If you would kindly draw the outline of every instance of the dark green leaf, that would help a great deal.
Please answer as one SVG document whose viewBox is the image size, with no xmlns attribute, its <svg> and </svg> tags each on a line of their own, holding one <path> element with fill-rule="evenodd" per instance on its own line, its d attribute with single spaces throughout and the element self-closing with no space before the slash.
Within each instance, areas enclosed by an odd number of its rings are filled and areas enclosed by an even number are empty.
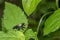
<svg viewBox="0 0 60 40">
<path fill-rule="evenodd" d="M 50 1 L 52 2 L 48 1 L 48 3 L 46 0 L 42 0 L 37 9 L 39 12 L 43 14 L 51 12 L 54 10 L 56 10 L 56 3 L 53 1 L 54 2 Z"/>
</svg>

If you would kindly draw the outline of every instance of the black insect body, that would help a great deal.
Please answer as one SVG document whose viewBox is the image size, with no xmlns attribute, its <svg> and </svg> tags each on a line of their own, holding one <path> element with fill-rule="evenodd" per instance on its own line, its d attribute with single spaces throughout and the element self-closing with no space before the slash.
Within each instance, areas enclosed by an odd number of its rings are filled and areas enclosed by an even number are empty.
<svg viewBox="0 0 60 40">
<path fill-rule="evenodd" d="M 13 27 L 13 29 L 15 29 L 19 30 L 25 28 L 25 24 L 24 23 L 20 23 L 22 24 L 19 24 Z"/>
</svg>

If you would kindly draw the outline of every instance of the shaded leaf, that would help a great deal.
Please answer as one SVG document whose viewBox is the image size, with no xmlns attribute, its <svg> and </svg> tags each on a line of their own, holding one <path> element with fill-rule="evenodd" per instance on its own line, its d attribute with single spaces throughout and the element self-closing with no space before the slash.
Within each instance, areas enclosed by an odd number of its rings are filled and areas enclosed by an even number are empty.
<svg viewBox="0 0 60 40">
<path fill-rule="evenodd" d="M 22 4 L 25 12 L 26 12 L 28 16 L 34 11 L 41 0 L 22 0 Z"/>
<path fill-rule="evenodd" d="M 54 12 L 52 11 L 56 10 L 56 3 L 53 1 L 49 2 L 51 1 L 42 0 L 38 6 L 37 11 L 38 9 L 39 13 L 46 14 L 44 13 Z"/>
<path fill-rule="evenodd" d="M 57 30 L 58 28 L 59 30 L 60 24 L 60 9 L 57 10 L 46 20 L 44 30 L 44 35 L 48 35 L 48 34 Z"/>
</svg>

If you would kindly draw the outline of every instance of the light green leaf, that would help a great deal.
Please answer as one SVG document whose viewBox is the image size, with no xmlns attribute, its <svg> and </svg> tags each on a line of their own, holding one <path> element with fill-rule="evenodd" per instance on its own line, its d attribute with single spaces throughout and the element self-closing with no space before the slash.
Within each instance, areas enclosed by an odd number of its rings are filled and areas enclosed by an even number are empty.
<svg viewBox="0 0 60 40">
<path fill-rule="evenodd" d="M 38 40 L 37 36 L 37 32 L 33 32 L 32 29 L 30 29 L 26 31 L 25 34 L 26 40 L 30 40 L 28 39 L 33 38 L 34 40 Z"/>
<path fill-rule="evenodd" d="M 57 30 L 60 28 L 60 9 L 57 10 L 46 20 L 44 30 L 44 35 L 48 35 L 48 34 Z"/>
<path fill-rule="evenodd" d="M 28 16 L 34 11 L 41 0 L 22 0 L 22 4 L 25 12 L 26 12 Z"/>
<path fill-rule="evenodd" d="M 17 6 L 13 4 L 6 2 L 5 3 L 5 7 L 4 14 L 2 20 L 2 26 L 6 28 L 8 30 L 12 30 L 13 27 L 19 24 L 24 23 L 25 23 L 25 28 L 27 28 L 28 22 L 28 21 L 25 15 L 24 16 L 24 12 Z"/>
<path fill-rule="evenodd" d="M 9 31 L 8 33 L 4 33 L 2 30 L 0 33 L 0 40 L 25 40 L 25 37 L 23 33 L 19 31 Z"/>
</svg>

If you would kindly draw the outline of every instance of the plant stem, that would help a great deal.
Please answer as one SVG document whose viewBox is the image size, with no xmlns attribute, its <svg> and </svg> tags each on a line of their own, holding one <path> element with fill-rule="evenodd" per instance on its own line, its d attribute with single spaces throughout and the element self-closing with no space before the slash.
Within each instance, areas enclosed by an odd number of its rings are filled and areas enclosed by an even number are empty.
<svg viewBox="0 0 60 40">
<path fill-rule="evenodd" d="M 52 13 L 53 12 L 49 12 L 49 13 L 46 14 L 46 13 L 42 16 L 40 20 L 38 25 L 37 32 L 38 32 L 42 22 L 45 16 Z"/>
<path fill-rule="evenodd" d="M 38 25 L 37 31 L 38 33 L 39 27 L 40 27 L 43 20 L 43 18 L 48 14 L 44 14 L 41 18 Z"/>
<path fill-rule="evenodd" d="M 59 0 L 56 0 L 56 4 L 58 10 L 59 7 Z"/>
</svg>

